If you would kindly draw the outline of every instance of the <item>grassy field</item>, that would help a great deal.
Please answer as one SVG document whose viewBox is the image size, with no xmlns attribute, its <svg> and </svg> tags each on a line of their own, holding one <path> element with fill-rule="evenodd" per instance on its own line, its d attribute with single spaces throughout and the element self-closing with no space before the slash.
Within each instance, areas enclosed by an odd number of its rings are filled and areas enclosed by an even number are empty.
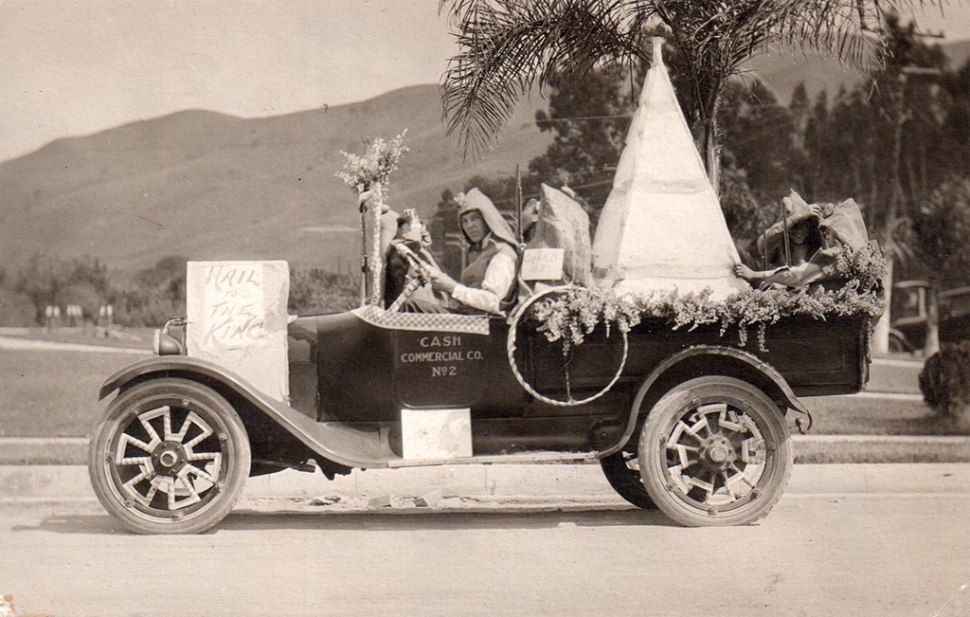
<svg viewBox="0 0 970 617">
<path fill-rule="evenodd" d="M 109 329 L 99 329 L 89 326 L 82 328 L 70 328 L 66 327 L 47 330 L 38 327 L 30 328 L 0 328 L 0 336 L 42 341 L 141 349 L 150 351 L 154 332 L 154 328 L 131 328 L 113 327 Z"/>
<path fill-rule="evenodd" d="M 5 350 L 0 353 L 0 436 L 34 437 L 53 436 L 87 436 L 92 430 L 105 404 L 96 400 L 102 381 L 118 369 L 138 359 L 138 355 L 78 351 Z M 893 398 L 819 397 L 803 399 L 814 415 L 812 434 L 924 435 L 967 435 L 967 429 L 939 421 L 921 401 Z M 113 345 L 147 350 L 150 346 L 151 331 L 135 331 L 107 339 Z M 33 339 L 92 344 L 100 343 L 89 334 L 62 331 L 57 333 L 35 333 L 23 336 Z"/>
<path fill-rule="evenodd" d="M 120 368 L 137 360 L 139 356 L 129 354 L 65 351 L 3 350 L 0 354 L 0 436 L 36 437 L 49 436 L 85 436 L 92 431 L 101 411 L 101 404 L 97 401 L 98 391 L 104 379 Z"/>
</svg>

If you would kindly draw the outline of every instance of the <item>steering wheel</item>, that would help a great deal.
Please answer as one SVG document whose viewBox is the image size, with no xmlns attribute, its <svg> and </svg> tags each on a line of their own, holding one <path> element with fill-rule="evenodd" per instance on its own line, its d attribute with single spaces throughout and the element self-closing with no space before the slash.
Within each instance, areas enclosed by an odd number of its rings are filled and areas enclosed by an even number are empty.
<svg viewBox="0 0 970 617">
<path fill-rule="evenodd" d="M 398 312 L 406 301 L 414 294 L 417 289 L 430 281 L 430 276 L 427 268 L 420 257 L 409 247 L 403 242 L 394 242 L 391 244 L 400 256 L 404 258 L 408 264 L 408 270 L 406 274 L 404 287 L 392 304 L 387 308 L 388 312 Z"/>
</svg>

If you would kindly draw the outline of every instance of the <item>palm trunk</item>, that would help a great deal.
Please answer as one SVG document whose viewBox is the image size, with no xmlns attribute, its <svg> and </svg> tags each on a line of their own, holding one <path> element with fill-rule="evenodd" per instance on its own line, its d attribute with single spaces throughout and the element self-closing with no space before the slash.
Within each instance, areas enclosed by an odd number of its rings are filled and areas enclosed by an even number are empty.
<svg viewBox="0 0 970 617">
<path fill-rule="evenodd" d="M 704 137 L 705 145 L 704 144 L 705 159 L 705 163 L 710 182 L 716 195 L 719 196 L 720 161 L 719 152 L 714 137 L 715 129 L 705 129 Z"/>
<path fill-rule="evenodd" d="M 893 237 L 897 221 L 897 213 L 903 197 L 903 191 L 901 183 L 901 163 L 902 133 L 903 127 L 908 118 L 904 108 L 904 98 L 901 90 L 898 98 L 895 124 L 894 129 L 894 140 L 892 164 L 892 176 L 893 184 L 884 224 L 882 237 L 886 262 L 886 273 L 884 277 L 885 309 L 874 333 L 873 346 L 873 352 L 877 354 L 885 354 L 889 352 L 889 334 L 891 319 L 891 305 L 893 286 L 893 278 L 894 260 L 896 249 Z"/>
<path fill-rule="evenodd" d="M 361 232 L 361 257 L 360 270 L 362 274 L 360 281 L 360 303 L 361 307 L 366 306 L 368 296 L 367 289 L 369 277 L 369 269 L 367 249 L 367 216 L 368 210 L 366 202 L 359 204 Z"/>
</svg>

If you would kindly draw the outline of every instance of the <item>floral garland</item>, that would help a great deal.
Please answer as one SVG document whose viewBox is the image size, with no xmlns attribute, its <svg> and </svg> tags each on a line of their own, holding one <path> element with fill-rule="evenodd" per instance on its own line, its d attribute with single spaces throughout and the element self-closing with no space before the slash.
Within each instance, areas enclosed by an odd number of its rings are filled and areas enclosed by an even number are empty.
<svg viewBox="0 0 970 617">
<path fill-rule="evenodd" d="M 582 343 L 598 324 L 604 323 L 608 330 L 614 323 L 621 332 L 628 332 L 645 319 L 664 321 L 675 330 L 685 328 L 690 331 L 702 326 L 717 324 L 722 338 L 729 329 L 736 328 L 739 334 L 739 346 L 746 347 L 749 328 L 757 327 L 759 351 L 765 352 L 765 333 L 768 326 L 788 317 L 808 316 L 818 320 L 839 316 L 865 315 L 874 318 L 882 314 L 884 307 L 880 291 L 885 262 L 877 246 L 871 245 L 855 252 L 842 251 L 832 267 L 834 276 L 847 282 L 838 289 L 826 290 L 820 287 L 810 294 L 807 289 L 749 289 L 735 293 L 723 300 L 712 299 L 710 288 L 698 293 L 679 294 L 675 291 L 654 293 L 646 297 L 618 296 L 612 291 L 583 288 L 570 288 L 561 295 L 537 302 L 530 310 L 529 321 L 551 342 L 562 341 L 564 354 L 568 354 L 571 347 Z M 870 336 L 873 320 L 869 320 L 868 325 Z"/>
</svg>

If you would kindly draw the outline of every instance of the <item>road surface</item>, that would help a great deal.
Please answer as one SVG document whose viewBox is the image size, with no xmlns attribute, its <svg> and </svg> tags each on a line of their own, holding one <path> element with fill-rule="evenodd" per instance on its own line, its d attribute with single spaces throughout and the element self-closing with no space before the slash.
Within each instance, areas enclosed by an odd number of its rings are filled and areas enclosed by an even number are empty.
<svg viewBox="0 0 970 617">
<path fill-rule="evenodd" d="M 476 509 L 317 509 L 277 502 L 266 512 L 243 505 L 213 531 L 199 536 L 147 537 L 128 535 L 90 499 L 69 503 L 17 503 L 0 506 L 0 595 L 13 594 L 19 614 L 48 613 L 56 617 L 219 616 L 413 615 L 417 616 L 522 615 L 820 616 L 970 615 L 970 491 L 941 492 L 928 484 L 921 491 L 900 483 L 898 492 L 801 492 L 798 477 L 768 518 L 750 527 L 690 529 L 671 526 L 660 513 L 626 509 L 613 498 L 557 509 L 501 506 Z"/>
</svg>

